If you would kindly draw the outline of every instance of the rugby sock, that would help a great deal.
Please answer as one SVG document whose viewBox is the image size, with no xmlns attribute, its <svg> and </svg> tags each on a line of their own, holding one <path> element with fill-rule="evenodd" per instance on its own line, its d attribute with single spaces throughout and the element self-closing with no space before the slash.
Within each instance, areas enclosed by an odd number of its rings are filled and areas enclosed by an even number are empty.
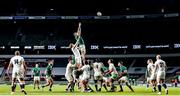
<svg viewBox="0 0 180 96">
<path fill-rule="evenodd" d="M 108 90 L 105 84 L 103 84 L 103 88 L 104 87 L 107 92 Z"/>
<path fill-rule="evenodd" d="M 68 83 L 66 90 L 67 88 L 67 90 L 71 87 L 71 83 Z"/>
<path fill-rule="evenodd" d="M 131 86 L 127 81 L 126 84 L 132 92 L 134 92 L 133 88 Z"/>
<path fill-rule="evenodd" d="M 95 88 L 97 92 L 98 91 L 97 80 L 94 80 L 95 84 Z"/>
<path fill-rule="evenodd" d="M 161 91 L 161 86 L 162 85 L 158 84 L 158 89 L 160 93 Z"/>
<path fill-rule="evenodd" d="M 50 85 L 50 90 L 52 88 L 53 84 L 52 82 Z M 70 83 L 70 85 L 71 85 L 71 84 Z"/>
<path fill-rule="evenodd" d="M 24 91 L 25 85 L 23 82 L 22 84 L 20 84 L 21 89 L 24 94 L 26 95 L 27 94 L 25 90 Z"/>
<path fill-rule="evenodd" d="M 10 88 L 12 88 L 12 92 L 15 92 L 16 86 L 16 84 L 15 84 Z"/>
<path fill-rule="evenodd" d="M 164 83 L 162 86 L 166 89 L 167 89 L 167 85 Z"/>
<path fill-rule="evenodd" d="M 101 91 L 103 80 L 100 81 L 100 86 L 99 91 Z"/>
<path fill-rule="evenodd" d="M 175 87 L 177 87 L 177 83 L 175 83 Z"/>
<path fill-rule="evenodd" d="M 156 91 L 157 91 L 156 88 L 156 86 L 153 86 L 153 90 Z"/>
<path fill-rule="evenodd" d="M 74 89 L 75 83 L 73 81 L 71 88 L 73 91 Z"/>
<path fill-rule="evenodd" d="M 120 91 L 124 91 L 123 90 L 122 86 L 120 82 L 117 83 L 119 83 Z"/>
<path fill-rule="evenodd" d="M 147 84 L 146 87 L 149 88 L 149 84 Z"/>
<path fill-rule="evenodd" d="M 114 90 L 115 86 L 113 83 L 112 86 L 111 90 Z"/>
</svg>

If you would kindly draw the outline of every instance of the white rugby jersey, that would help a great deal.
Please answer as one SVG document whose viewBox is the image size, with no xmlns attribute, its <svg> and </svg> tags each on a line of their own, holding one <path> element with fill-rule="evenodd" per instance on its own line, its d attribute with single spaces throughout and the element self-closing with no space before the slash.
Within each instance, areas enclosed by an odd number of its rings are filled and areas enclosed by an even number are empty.
<svg viewBox="0 0 180 96">
<path fill-rule="evenodd" d="M 22 72 L 24 67 L 22 63 L 24 62 L 24 58 L 21 56 L 15 56 L 11 58 L 10 63 L 13 64 L 13 71 L 20 71 L 21 70 Z"/>
<path fill-rule="evenodd" d="M 77 58 L 81 58 L 80 52 L 79 51 L 77 47 L 73 47 L 75 48 L 71 48 L 72 51 L 76 59 Z"/>
<path fill-rule="evenodd" d="M 155 66 L 157 66 L 157 71 L 166 71 L 166 65 L 165 61 L 164 61 L 160 59 L 161 60 L 158 60 L 155 62 Z"/>
</svg>

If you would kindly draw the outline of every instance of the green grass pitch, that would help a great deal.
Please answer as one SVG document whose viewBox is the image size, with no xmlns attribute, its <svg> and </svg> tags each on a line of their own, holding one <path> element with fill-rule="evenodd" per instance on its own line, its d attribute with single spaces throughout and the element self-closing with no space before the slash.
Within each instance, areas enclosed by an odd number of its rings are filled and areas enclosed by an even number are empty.
<svg viewBox="0 0 180 96">
<path fill-rule="evenodd" d="M 52 96 L 56 95 L 57 96 L 63 95 L 68 96 L 74 96 L 78 95 L 81 96 L 83 95 L 94 96 L 92 95 L 97 96 L 101 96 L 105 95 L 112 96 L 118 95 L 125 96 L 158 96 L 157 93 L 155 93 L 151 92 L 151 88 L 150 87 L 147 91 L 146 88 L 147 87 L 139 86 L 133 86 L 133 87 L 135 91 L 135 93 L 133 93 L 126 87 L 124 87 L 124 92 L 107 92 L 103 90 L 101 91 L 103 92 L 99 92 L 85 93 L 81 92 L 77 89 L 75 89 L 75 92 L 71 93 L 65 92 L 65 87 L 67 86 L 63 85 L 54 85 L 52 89 L 52 92 L 50 92 L 49 93 L 48 88 L 44 88 L 44 90 L 40 89 L 41 90 L 35 89 L 34 91 L 33 86 L 34 85 L 27 85 L 26 88 L 25 88 L 28 94 L 26 95 L 31 96 L 48 96 L 46 95 Z M 10 93 L 11 89 L 11 87 L 12 86 L 8 85 L 2 84 L 4 85 L 0 85 L 0 95 L 2 96 L 6 95 L 10 95 L 11 92 Z M 180 88 L 169 87 L 169 95 L 167 96 L 180 96 Z M 11 95 L 12 96 L 23 96 L 23 95 L 20 91 L 20 89 L 18 85 L 16 91 L 14 95 Z M 166 96 L 163 94 L 165 94 L 164 90 L 163 88 L 162 95 L 162 96 Z M 94 86 L 91 87 L 94 88 Z M 120 88 L 116 89 L 119 90 L 119 89 Z"/>
</svg>

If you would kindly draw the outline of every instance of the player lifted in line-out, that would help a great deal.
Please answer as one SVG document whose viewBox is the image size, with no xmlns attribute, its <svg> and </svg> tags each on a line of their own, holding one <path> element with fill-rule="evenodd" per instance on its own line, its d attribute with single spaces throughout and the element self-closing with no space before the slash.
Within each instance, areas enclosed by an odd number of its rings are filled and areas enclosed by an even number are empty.
<svg viewBox="0 0 180 96">
<path fill-rule="evenodd" d="M 35 64 L 35 66 L 32 71 L 32 78 L 34 75 L 34 90 L 37 85 L 38 90 L 39 88 L 40 90 L 39 84 L 40 86 L 40 69 L 38 64 Z"/>
<path fill-rule="evenodd" d="M 147 75 L 148 79 L 148 82 L 152 85 L 153 89 L 153 93 L 154 92 L 158 91 L 156 89 L 156 75 L 157 75 L 155 71 L 154 72 L 155 68 L 155 64 L 154 64 L 152 59 L 148 59 L 147 62 L 148 66 L 147 64 L 147 73 L 148 77 Z"/>
<path fill-rule="evenodd" d="M 70 43 L 69 48 L 70 46 L 71 50 L 73 53 L 75 57 L 75 62 L 78 68 L 81 68 L 82 66 L 82 61 L 80 53 L 78 49 L 78 48 L 77 44 Z"/>
<path fill-rule="evenodd" d="M 42 86 L 42 89 L 45 87 L 49 86 L 49 91 L 52 91 L 52 89 L 51 89 L 53 85 L 52 73 L 53 69 L 54 60 L 50 59 L 49 61 L 48 59 L 48 66 L 47 66 L 45 71 L 46 79 L 46 84 Z"/>
<path fill-rule="evenodd" d="M 73 58 L 73 56 L 70 56 L 68 60 L 69 61 L 66 68 L 65 76 L 68 82 L 66 89 L 66 91 L 70 91 L 70 92 L 74 91 L 74 84 L 75 84 L 73 76 L 73 71 L 76 66 L 75 67 L 75 62 Z"/>
<path fill-rule="evenodd" d="M 118 76 L 118 73 L 114 65 L 113 60 L 114 59 L 109 59 L 108 62 L 109 66 L 109 70 L 105 73 L 107 74 L 111 74 L 110 81 L 110 85 L 111 87 L 110 92 L 115 92 L 116 90 L 116 86 L 114 85 L 114 81 L 117 80 Z"/>
<path fill-rule="evenodd" d="M 122 61 L 119 61 L 118 64 L 119 68 L 118 73 L 119 71 L 119 78 L 118 82 L 120 87 L 120 91 L 118 92 L 123 92 L 123 89 L 121 84 L 124 83 L 125 83 L 128 88 L 133 92 L 134 92 L 134 91 L 129 82 L 128 75 L 127 68 L 124 66 Z"/>
<path fill-rule="evenodd" d="M 77 70 L 80 69 L 82 66 L 82 61 L 80 53 L 78 49 L 77 44 L 70 43 L 69 48 L 70 46 L 72 53 L 73 51 L 74 56 L 73 54 L 73 60 L 75 64 L 76 67 L 74 68 L 73 73 L 74 83 L 75 81 L 78 85 L 79 90 L 80 88 L 80 83 L 79 78 L 82 77 L 82 72 L 83 74 L 82 70 Z"/>
<path fill-rule="evenodd" d="M 85 60 L 86 50 L 85 43 L 81 35 L 81 24 L 79 21 L 79 25 L 77 30 L 78 31 L 74 33 L 75 39 L 76 39 L 76 43 L 74 43 L 78 46 L 81 53 L 82 58 L 83 62 L 83 64 L 85 64 Z"/>
<path fill-rule="evenodd" d="M 162 60 L 160 55 L 157 55 L 156 57 L 155 68 L 154 73 L 157 72 L 157 78 L 156 76 L 157 82 L 157 84 L 159 93 L 157 94 L 162 94 L 161 91 L 161 84 L 165 89 L 166 96 L 168 94 L 168 90 L 167 86 L 165 82 L 165 78 L 167 67 L 165 61 Z"/>
<path fill-rule="evenodd" d="M 93 64 L 94 73 L 94 77 L 95 87 L 97 92 L 101 91 L 103 81 L 103 77 L 101 69 L 102 69 L 102 64 L 103 66 L 102 61 L 101 63 L 99 59 L 95 59 L 95 62 Z M 98 88 L 98 82 L 100 82 L 100 88 Z"/>
<path fill-rule="evenodd" d="M 27 94 L 25 90 L 25 82 L 24 78 L 26 71 L 27 68 L 25 64 L 24 58 L 21 56 L 20 57 L 20 53 L 19 51 L 15 51 L 15 56 L 11 58 L 7 71 L 8 77 L 9 75 L 9 71 L 11 67 L 13 67 L 12 74 L 12 82 L 11 87 L 12 91 L 11 94 L 14 94 L 16 87 L 16 79 L 18 80 L 20 84 L 21 92 L 23 92 L 26 96 Z"/>
</svg>

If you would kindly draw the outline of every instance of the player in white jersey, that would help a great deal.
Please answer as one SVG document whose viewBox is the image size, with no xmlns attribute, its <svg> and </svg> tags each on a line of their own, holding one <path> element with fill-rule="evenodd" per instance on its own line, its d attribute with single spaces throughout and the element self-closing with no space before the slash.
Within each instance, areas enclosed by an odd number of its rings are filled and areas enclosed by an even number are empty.
<svg viewBox="0 0 180 96">
<path fill-rule="evenodd" d="M 102 65 L 102 61 L 101 63 L 99 59 L 95 59 L 95 62 L 93 63 L 94 77 L 95 87 L 97 92 L 100 91 L 101 91 L 103 80 L 103 76 L 101 70 L 103 63 Z M 98 90 L 98 80 L 100 83 L 100 87 Z"/>
<path fill-rule="evenodd" d="M 161 94 L 161 84 L 165 89 L 167 95 L 168 93 L 167 85 L 165 83 L 165 78 L 167 67 L 165 61 L 162 60 L 160 55 L 157 55 L 156 57 L 155 68 L 154 73 L 157 72 L 157 76 L 156 80 L 157 78 L 157 82 L 159 93 L 157 94 Z"/>
<path fill-rule="evenodd" d="M 70 56 L 68 61 L 70 62 L 68 63 L 66 69 L 65 76 L 68 82 L 68 84 L 66 88 L 66 91 L 70 91 L 70 92 L 74 91 L 74 87 L 73 89 L 74 84 L 73 71 L 74 66 L 75 68 L 75 63 L 74 65 L 72 60 L 73 58 L 74 57 Z M 71 86 L 71 90 L 70 88 Z"/>
<path fill-rule="evenodd" d="M 148 66 L 147 67 L 147 73 L 149 74 L 146 74 L 150 76 L 146 76 L 149 78 L 149 82 L 153 87 L 153 92 L 154 92 L 158 91 L 156 89 L 156 77 L 157 75 L 155 71 L 155 64 L 154 64 L 152 59 L 148 59 L 147 62 Z"/>
<path fill-rule="evenodd" d="M 75 57 L 76 64 L 78 67 L 78 68 L 82 67 L 82 62 L 80 53 L 78 49 L 77 44 L 74 44 L 70 43 L 69 47 L 70 47 Z"/>
<path fill-rule="evenodd" d="M 21 55 L 20 57 L 20 52 L 19 51 L 15 51 L 15 56 L 11 58 L 7 71 L 7 74 L 9 74 L 9 71 L 11 67 L 13 67 L 12 74 L 12 82 L 11 86 L 12 90 L 11 94 L 14 94 L 16 87 L 16 79 L 19 81 L 21 89 L 21 93 L 22 92 L 26 95 L 27 94 L 24 88 L 25 88 L 25 84 L 24 77 L 25 74 L 24 74 L 26 70 L 27 67 L 26 67 L 24 59 Z"/>
<path fill-rule="evenodd" d="M 86 63 L 85 64 L 81 69 L 77 69 L 83 71 L 82 77 L 81 80 L 81 84 L 83 87 L 83 92 L 87 92 L 88 90 L 88 81 L 90 78 L 90 65 Z"/>
<path fill-rule="evenodd" d="M 114 92 L 117 87 L 114 85 L 114 81 L 118 78 L 118 73 L 113 63 L 113 59 L 109 59 L 108 61 L 109 67 L 109 69 L 107 73 L 105 74 L 111 74 L 110 81 L 111 90 L 109 91 Z"/>
<path fill-rule="evenodd" d="M 75 59 L 75 64 L 77 67 L 77 69 L 80 69 L 82 67 L 82 63 L 81 56 L 79 50 L 77 46 L 77 44 L 74 44 L 70 43 L 69 47 L 70 47 L 72 52 L 73 52 Z M 73 70 L 74 83 L 75 81 L 78 83 L 78 87 L 80 90 L 79 81 L 79 76 L 80 78 L 82 74 L 82 70 Z"/>
</svg>

